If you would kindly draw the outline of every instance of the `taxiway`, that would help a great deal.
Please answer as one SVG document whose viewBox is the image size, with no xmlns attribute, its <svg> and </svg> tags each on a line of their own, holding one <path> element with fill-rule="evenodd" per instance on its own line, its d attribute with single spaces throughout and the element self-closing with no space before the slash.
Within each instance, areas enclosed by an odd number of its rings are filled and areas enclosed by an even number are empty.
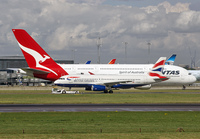
<svg viewBox="0 0 200 139">
<path fill-rule="evenodd" d="M 32 105 L 28 104 L 1 104 L 0 107 L 0 112 L 74 112 L 93 111 L 200 111 L 200 104 L 30 104 Z"/>
</svg>

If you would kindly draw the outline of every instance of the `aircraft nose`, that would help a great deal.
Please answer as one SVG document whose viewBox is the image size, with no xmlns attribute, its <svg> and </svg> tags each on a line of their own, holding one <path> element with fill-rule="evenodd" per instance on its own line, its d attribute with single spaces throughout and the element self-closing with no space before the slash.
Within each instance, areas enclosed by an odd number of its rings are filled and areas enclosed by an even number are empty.
<svg viewBox="0 0 200 139">
<path fill-rule="evenodd" d="M 53 84 L 57 84 L 58 82 L 58 80 L 57 80 L 53 82 L 55 83 Z"/>
<path fill-rule="evenodd" d="M 195 81 L 197 80 L 195 76 L 191 75 L 190 79 L 191 83 L 197 82 Z"/>
</svg>

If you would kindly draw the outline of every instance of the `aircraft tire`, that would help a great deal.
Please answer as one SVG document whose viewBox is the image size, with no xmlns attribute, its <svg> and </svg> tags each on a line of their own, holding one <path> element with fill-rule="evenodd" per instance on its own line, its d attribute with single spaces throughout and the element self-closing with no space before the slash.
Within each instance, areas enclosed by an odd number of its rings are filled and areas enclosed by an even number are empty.
<svg viewBox="0 0 200 139">
<path fill-rule="evenodd" d="M 113 93 L 113 90 L 110 90 L 109 93 Z"/>
<path fill-rule="evenodd" d="M 108 90 L 104 90 L 104 93 L 108 93 Z"/>
<path fill-rule="evenodd" d="M 62 94 L 66 94 L 66 92 L 63 88 L 62 93 Z"/>
</svg>

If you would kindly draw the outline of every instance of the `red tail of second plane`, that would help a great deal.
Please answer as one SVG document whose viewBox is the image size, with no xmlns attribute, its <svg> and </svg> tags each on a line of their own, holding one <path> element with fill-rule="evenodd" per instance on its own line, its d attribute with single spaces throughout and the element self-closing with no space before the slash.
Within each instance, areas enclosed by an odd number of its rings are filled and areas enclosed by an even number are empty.
<svg viewBox="0 0 200 139">
<path fill-rule="evenodd" d="M 116 59 L 112 59 L 108 64 L 115 64 Z"/>
<path fill-rule="evenodd" d="M 21 50 L 26 60 L 29 67 L 30 68 L 21 68 L 24 70 L 30 75 L 32 75 L 35 77 L 53 81 L 56 80 L 62 76 L 67 75 L 69 74 L 51 58 L 40 46 L 25 30 L 21 29 L 12 29 L 13 32 L 17 40 Z"/>
</svg>

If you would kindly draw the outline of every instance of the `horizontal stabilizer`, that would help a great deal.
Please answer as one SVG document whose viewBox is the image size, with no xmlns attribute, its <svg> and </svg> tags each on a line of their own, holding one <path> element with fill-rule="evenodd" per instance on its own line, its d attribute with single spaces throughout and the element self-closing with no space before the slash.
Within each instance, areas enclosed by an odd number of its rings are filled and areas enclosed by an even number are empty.
<svg viewBox="0 0 200 139">
<path fill-rule="evenodd" d="M 46 74 L 50 73 L 50 72 L 42 70 L 35 69 L 27 67 L 28 68 L 20 68 L 29 74 Z"/>
</svg>

